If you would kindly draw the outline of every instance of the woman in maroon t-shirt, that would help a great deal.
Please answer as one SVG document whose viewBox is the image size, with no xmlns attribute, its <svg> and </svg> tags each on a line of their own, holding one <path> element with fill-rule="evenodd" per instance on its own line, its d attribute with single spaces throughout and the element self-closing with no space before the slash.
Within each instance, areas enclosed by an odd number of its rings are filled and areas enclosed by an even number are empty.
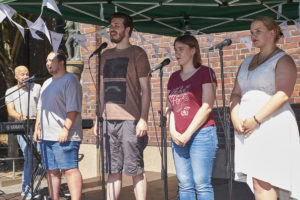
<svg viewBox="0 0 300 200">
<path fill-rule="evenodd" d="M 201 65 L 201 59 L 199 46 L 196 38 L 190 35 L 184 35 L 176 38 L 174 43 L 175 55 L 181 70 L 174 72 L 171 76 L 168 83 L 168 107 L 167 111 L 169 119 L 169 128 L 172 139 L 172 148 L 177 177 L 179 182 L 179 194 L 180 200 L 188 200 L 193 199 L 204 200 L 213 200 L 214 196 L 211 181 L 212 170 L 218 142 L 216 132 L 215 122 L 211 111 L 214 103 L 216 82 L 215 74 L 211 68 Z"/>
</svg>

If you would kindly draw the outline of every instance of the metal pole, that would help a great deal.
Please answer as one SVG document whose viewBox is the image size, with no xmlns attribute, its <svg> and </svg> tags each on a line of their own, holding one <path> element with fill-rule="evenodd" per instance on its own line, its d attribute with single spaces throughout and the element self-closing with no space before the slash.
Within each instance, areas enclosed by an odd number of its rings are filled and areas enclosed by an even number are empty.
<svg viewBox="0 0 300 200">
<path fill-rule="evenodd" d="M 104 163 L 104 159 L 103 140 L 103 119 L 100 112 L 101 112 L 100 90 L 100 81 L 101 75 L 100 71 L 101 59 L 101 51 L 99 51 L 98 54 L 98 70 L 97 91 L 96 95 L 97 99 L 96 105 L 97 125 L 97 130 L 96 147 L 98 150 L 99 146 L 99 129 L 100 131 L 100 147 L 101 163 L 101 167 L 102 185 L 102 196 L 103 200 L 107 199 L 106 198 L 105 183 Z"/>
<path fill-rule="evenodd" d="M 226 145 L 226 147 L 225 145 L 227 155 L 226 164 L 227 169 L 226 172 L 230 171 L 229 172 L 229 200 L 233 199 L 232 198 L 232 173 L 233 171 L 232 166 L 231 147 L 230 125 L 229 121 L 227 119 L 227 112 L 225 96 L 225 88 L 224 79 L 223 54 L 223 50 L 221 47 L 219 50 L 220 59 L 221 71 L 222 90 L 223 109 L 223 114 L 224 130 Z"/>
<path fill-rule="evenodd" d="M 166 126 L 166 118 L 164 117 L 163 106 L 163 71 L 161 67 L 160 72 L 160 103 L 161 107 L 160 114 L 160 118 L 161 136 L 162 162 L 162 177 L 164 180 L 164 184 L 165 200 L 168 200 L 168 184 L 167 165 L 167 145 Z"/>
</svg>

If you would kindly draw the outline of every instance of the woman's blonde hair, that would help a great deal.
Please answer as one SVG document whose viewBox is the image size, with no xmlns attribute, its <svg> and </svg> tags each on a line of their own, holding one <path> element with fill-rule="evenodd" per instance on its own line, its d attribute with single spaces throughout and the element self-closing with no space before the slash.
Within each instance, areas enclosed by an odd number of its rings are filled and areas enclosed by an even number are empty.
<svg viewBox="0 0 300 200">
<path fill-rule="evenodd" d="M 272 18 L 268 16 L 262 16 L 255 18 L 252 22 L 252 23 L 257 21 L 261 21 L 268 30 L 271 31 L 269 30 L 274 30 L 275 34 L 274 42 L 277 42 L 280 38 L 282 35 L 280 28 L 276 21 Z"/>
</svg>

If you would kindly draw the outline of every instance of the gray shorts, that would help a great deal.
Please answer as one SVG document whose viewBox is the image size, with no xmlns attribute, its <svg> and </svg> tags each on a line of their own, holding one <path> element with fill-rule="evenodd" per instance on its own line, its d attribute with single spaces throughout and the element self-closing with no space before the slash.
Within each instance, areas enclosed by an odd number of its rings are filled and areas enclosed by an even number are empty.
<svg viewBox="0 0 300 200">
<path fill-rule="evenodd" d="M 123 169 L 125 174 L 129 176 L 135 176 L 140 174 L 144 172 L 143 151 L 147 145 L 148 141 L 148 136 L 146 135 L 140 138 L 136 138 L 136 129 L 137 121 L 131 120 L 106 120 L 103 122 L 104 144 L 104 170 L 106 174 L 118 173 L 122 173 Z"/>
</svg>

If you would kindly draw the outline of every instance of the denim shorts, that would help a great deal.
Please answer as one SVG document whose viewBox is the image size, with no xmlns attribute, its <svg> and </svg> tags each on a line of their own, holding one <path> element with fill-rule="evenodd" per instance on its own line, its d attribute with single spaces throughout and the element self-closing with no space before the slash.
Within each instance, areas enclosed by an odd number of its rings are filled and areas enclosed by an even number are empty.
<svg viewBox="0 0 300 200">
<path fill-rule="evenodd" d="M 124 172 L 128 176 L 135 176 L 140 174 L 144 172 L 143 152 L 148 142 L 148 136 L 146 135 L 137 139 L 136 134 L 136 130 L 137 120 L 106 120 L 103 122 L 104 144 L 104 158 L 105 167 L 105 174 L 120 173 Z"/>
<path fill-rule="evenodd" d="M 68 142 L 60 143 L 56 141 L 51 141 L 41 140 L 40 145 L 42 157 L 42 161 L 43 167 L 46 170 L 55 170 L 60 169 L 65 170 L 67 169 L 78 168 L 78 154 L 80 143 L 81 142 L 66 141 Z"/>
</svg>

